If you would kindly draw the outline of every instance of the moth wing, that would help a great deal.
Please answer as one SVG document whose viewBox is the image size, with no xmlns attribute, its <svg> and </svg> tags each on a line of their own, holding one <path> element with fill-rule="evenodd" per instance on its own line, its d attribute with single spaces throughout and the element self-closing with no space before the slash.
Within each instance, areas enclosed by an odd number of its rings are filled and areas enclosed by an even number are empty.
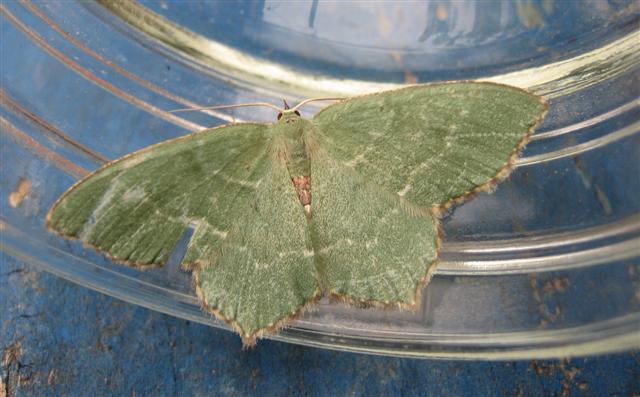
<svg viewBox="0 0 640 397">
<path fill-rule="evenodd" d="M 438 205 L 463 195 L 497 177 L 505 176 L 514 157 L 526 142 L 532 130 L 542 118 L 546 105 L 541 98 L 520 89 L 491 83 L 460 82 L 437 84 L 419 85 L 381 93 L 352 98 L 327 107 L 315 116 L 314 122 L 323 135 L 322 145 L 336 160 L 352 168 L 371 182 L 403 197 L 409 202 L 422 206 Z"/>
<path fill-rule="evenodd" d="M 54 204 L 47 217 L 49 228 L 67 237 L 75 238 L 106 252 L 116 260 L 136 266 L 161 265 L 168 259 L 190 222 L 198 225 L 184 261 L 196 262 L 221 243 L 233 224 L 234 218 L 253 197 L 258 184 L 264 176 L 267 162 L 268 124 L 238 124 L 195 133 L 146 148 L 108 164 L 75 185 Z"/>
<path fill-rule="evenodd" d="M 310 304 L 319 293 L 313 255 L 303 208 L 299 200 L 284 162 L 276 156 L 277 148 L 272 150 L 264 177 L 252 196 L 250 202 L 237 217 L 223 244 L 211 254 L 206 264 L 196 269 L 196 285 L 198 294 L 208 308 L 235 327 L 240 333 L 245 344 L 251 345 L 264 330 L 275 330 L 288 318 L 295 316 L 305 304 Z"/>
<path fill-rule="evenodd" d="M 311 231 L 314 244 L 316 261 L 321 282 L 330 293 L 359 301 L 373 301 L 404 306 L 415 305 L 418 291 L 429 275 L 429 270 L 437 256 L 437 223 L 430 214 L 401 201 L 398 196 L 382 189 L 367 180 L 350 168 L 338 162 L 319 149 L 312 159 L 312 222 Z"/>
</svg>

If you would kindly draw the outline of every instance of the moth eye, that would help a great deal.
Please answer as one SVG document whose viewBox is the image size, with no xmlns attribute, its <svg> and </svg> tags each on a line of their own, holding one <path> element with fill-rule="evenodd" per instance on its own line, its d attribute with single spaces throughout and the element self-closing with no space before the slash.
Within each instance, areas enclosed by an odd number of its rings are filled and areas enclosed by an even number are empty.
<svg viewBox="0 0 640 397">
<path fill-rule="evenodd" d="M 295 109 L 294 113 L 299 116 L 301 116 L 300 112 L 296 110 Z"/>
<path fill-rule="evenodd" d="M 277 117 L 278 120 L 280 120 L 283 114 L 281 113 L 279 113 Z"/>
</svg>

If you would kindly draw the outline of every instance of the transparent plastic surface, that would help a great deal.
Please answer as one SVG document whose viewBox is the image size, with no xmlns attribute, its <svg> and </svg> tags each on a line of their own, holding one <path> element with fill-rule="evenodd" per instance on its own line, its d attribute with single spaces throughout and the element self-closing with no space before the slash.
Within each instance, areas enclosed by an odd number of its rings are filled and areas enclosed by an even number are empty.
<svg viewBox="0 0 640 397">
<path fill-rule="evenodd" d="M 273 338 L 302 344 L 364 352 L 422 357 L 497 358 L 550 357 L 608 352 L 640 346 L 640 53 L 640 14 L 636 1 L 557 2 L 546 0 L 514 2 L 395 3 L 279 2 L 173 2 L 163 1 L 80 3 L 65 1 L 37 2 L 4 2 L 0 4 L 2 37 L 0 128 L 2 132 L 1 212 L 2 251 L 72 281 L 134 303 L 180 317 L 220 327 L 226 326 L 201 311 L 190 282 L 190 274 L 180 269 L 177 258 L 161 269 L 140 271 L 112 263 L 100 253 L 47 232 L 44 218 L 51 204 L 78 179 L 106 162 L 148 145 L 194 131 L 238 120 L 274 121 L 273 110 L 252 108 L 171 114 L 167 110 L 191 106 L 288 99 L 369 92 L 408 83 L 461 79 L 482 79 L 517 85 L 547 97 L 551 109 L 509 178 L 492 194 L 482 194 L 447 214 L 442 260 L 417 312 L 386 311 L 323 301 L 312 311 Z M 304 110 L 309 117 L 320 108 L 311 105 Z"/>
</svg>

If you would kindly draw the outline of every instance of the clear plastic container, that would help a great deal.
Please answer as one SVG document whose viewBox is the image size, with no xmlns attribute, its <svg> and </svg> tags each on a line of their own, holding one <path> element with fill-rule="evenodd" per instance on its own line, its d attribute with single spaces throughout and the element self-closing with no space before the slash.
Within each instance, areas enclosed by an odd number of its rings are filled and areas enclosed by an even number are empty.
<svg viewBox="0 0 640 397">
<path fill-rule="evenodd" d="M 112 263 L 101 254 L 47 232 L 44 218 L 51 204 L 82 175 L 105 162 L 146 146 L 199 129 L 239 120 L 274 121 L 272 110 L 252 108 L 173 114 L 166 111 L 189 106 L 260 101 L 357 94 L 409 83 L 464 79 L 492 80 L 524 87 L 548 98 L 550 111 L 509 178 L 492 194 L 483 194 L 453 210 L 444 220 L 443 262 L 424 292 L 420 311 L 410 312 L 361 308 L 323 301 L 291 326 L 270 338 L 327 348 L 406 356 L 481 359 L 550 357 L 608 352 L 640 347 L 640 35 L 638 2 L 555 2 L 547 0 L 514 2 L 395 3 L 279 2 L 175 2 L 163 1 L 80 3 L 66 1 L 1 3 L 2 36 L 0 128 L 2 132 L 1 219 L 2 251 L 79 284 L 155 310 L 218 327 L 226 326 L 200 310 L 188 275 L 175 260 L 162 269 L 140 271 Z M 305 111 L 310 116 L 320 108 L 310 106 Z"/>
</svg>

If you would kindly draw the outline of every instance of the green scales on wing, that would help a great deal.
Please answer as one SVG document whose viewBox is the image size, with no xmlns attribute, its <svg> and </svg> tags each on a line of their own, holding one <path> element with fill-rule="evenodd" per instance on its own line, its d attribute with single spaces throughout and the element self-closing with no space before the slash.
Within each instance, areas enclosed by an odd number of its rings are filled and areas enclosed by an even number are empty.
<svg viewBox="0 0 640 397">
<path fill-rule="evenodd" d="M 351 300 L 412 307 L 438 256 L 438 208 L 502 178 L 546 108 L 543 100 L 520 89 L 488 83 L 461 82 L 417 86 L 349 99 L 327 107 L 310 121 L 288 111 L 274 124 L 238 124 L 204 131 L 152 146 L 106 165 L 70 189 L 54 206 L 48 215 L 49 227 L 64 236 L 76 238 L 109 254 L 113 259 L 135 266 L 161 265 L 167 260 L 190 223 L 196 227 L 182 264 L 193 269 L 198 294 L 206 308 L 234 326 L 248 344 L 265 330 L 274 329 L 323 293 Z"/>
</svg>

